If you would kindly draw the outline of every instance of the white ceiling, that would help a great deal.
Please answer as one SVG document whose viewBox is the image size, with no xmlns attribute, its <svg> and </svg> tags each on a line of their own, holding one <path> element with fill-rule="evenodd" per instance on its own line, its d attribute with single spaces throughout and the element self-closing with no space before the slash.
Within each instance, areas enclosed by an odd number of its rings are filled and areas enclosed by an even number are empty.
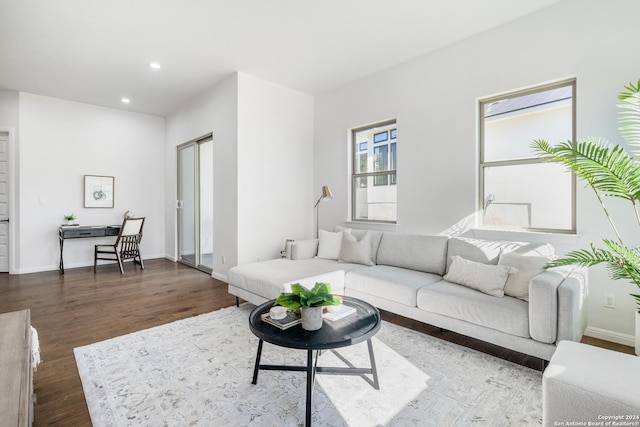
<svg viewBox="0 0 640 427">
<path fill-rule="evenodd" d="M 193 97 L 235 72 L 240 71 L 311 94 L 316 94 L 403 62 L 549 6 L 562 0 L 319 0 L 34 0 L 0 0 L 0 90 L 14 90 L 156 115 L 165 116 Z M 151 70 L 148 65 L 152 60 L 162 63 L 162 70 Z M 126 95 L 132 102 L 125 106 L 119 100 Z"/>
</svg>

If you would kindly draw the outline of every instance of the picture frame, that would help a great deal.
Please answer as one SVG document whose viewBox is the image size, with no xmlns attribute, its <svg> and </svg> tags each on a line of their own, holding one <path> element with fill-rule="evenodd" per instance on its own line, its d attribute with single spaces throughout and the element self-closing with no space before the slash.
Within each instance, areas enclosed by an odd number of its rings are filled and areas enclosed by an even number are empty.
<svg viewBox="0 0 640 427">
<path fill-rule="evenodd" d="M 84 175 L 84 208 L 114 208 L 114 176 Z"/>
</svg>

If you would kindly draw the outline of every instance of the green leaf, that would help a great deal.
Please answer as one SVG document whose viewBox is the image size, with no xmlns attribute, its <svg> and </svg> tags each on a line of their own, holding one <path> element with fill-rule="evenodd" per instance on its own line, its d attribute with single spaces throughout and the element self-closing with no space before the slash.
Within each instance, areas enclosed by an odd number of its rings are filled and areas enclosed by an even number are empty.
<svg viewBox="0 0 640 427">
<path fill-rule="evenodd" d="M 551 147 L 545 140 L 535 140 L 531 145 L 538 155 L 548 161 L 553 161 L 564 165 L 579 177 L 584 180 L 598 192 L 606 196 L 622 198 L 634 202 L 640 198 L 640 165 L 619 145 L 613 146 L 601 138 L 590 138 L 576 144 L 570 141 Z"/>
<path fill-rule="evenodd" d="M 282 293 L 275 302 L 288 308 L 296 309 L 302 307 L 312 307 L 332 305 L 338 305 L 342 302 L 331 295 L 331 288 L 330 284 L 324 283 L 316 283 L 314 287 L 310 290 L 298 283 L 291 285 L 292 293 Z"/>
<path fill-rule="evenodd" d="M 623 138 L 626 140 L 629 145 L 636 147 L 636 149 L 632 151 L 634 155 L 640 156 L 640 78 L 636 84 L 631 83 L 625 87 L 626 91 L 619 93 L 618 97 L 623 103 L 617 106 L 620 108 L 618 123 L 621 125 L 619 129 Z"/>
<path fill-rule="evenodd" d="M 276 305 L 280 305 L 293 310 L 300 308 L 302 306 L 300 296 L 299 294 L 291 293 L 281 293 L 275 302 Z"/>
<path fill-rule="evenodd" d="M 312 292 L 319 295 L 330 295 L 331 293 L 331 285 L 326 283 L 316 283 L 314 287 L 311 292 Z"/>
</svg>

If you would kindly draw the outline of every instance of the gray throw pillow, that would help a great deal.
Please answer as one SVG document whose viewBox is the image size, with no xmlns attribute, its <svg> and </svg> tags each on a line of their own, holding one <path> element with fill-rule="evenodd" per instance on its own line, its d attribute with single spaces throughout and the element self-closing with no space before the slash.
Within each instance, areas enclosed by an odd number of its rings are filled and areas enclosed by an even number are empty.
<svg viewBox="0 0 640 427">
<path fill-rule="evenodd" d="M 371 237 L 367 230 L 359 241 L 354 235 L 346 233 L 343 234 L 342 243 L 338 260 L 338 262 L 345 263 L 351 263 L 367 265 L 374 265 L 371 259 Z"/>
<path fill-rule="evenodd" d="M 503 297 L 505 284 L 510 273 L 515 273 L 517 270 L 505 265 L 492 265 L 480 263 L 468 260 L 456 255 L 451 257 L 452 262 L 448 272 L 443 278 L 444 280 L 477 290 L 484 293 L 497 297 Z"/>
<path fill-rule="evenodd" d="M 545 265 L 553 259 L 553 257 L 547 256 L 533 256 L 521 255 L 514 252 L 501 254 L 498 264 L 511 267 L 517 269 L 517 273 L 509 275 L 504 290 L 505 295 L 511 296 L 528 302 L 529 298 L 529 282 L 534 276 L 543 272 Z"/>
</svg>

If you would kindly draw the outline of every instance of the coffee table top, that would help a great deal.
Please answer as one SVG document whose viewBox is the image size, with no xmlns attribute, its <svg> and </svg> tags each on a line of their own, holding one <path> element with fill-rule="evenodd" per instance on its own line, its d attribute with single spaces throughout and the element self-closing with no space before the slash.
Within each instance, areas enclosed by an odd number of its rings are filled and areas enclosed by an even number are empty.
<svg viewBox="0 0 640 427">
<path fill-rule="evenodd" d="M 300 324 L 296 325 L 285 330 L 280 329 L 268 323 L 261 320 L 260 315 L 267 312 L 274 304 L 275 300 L 269 301 L 255 308 L 249 316 L 249 325 L 251 330 L 256 336 L 264 341 L 280 346 L 289 348 L 313 350 L 330 349 L 349 346 L 367 340 L 376 334 L 381 326 L 381 317 L 378 309 L 370 304 L 358 299 L 344 296 L 343 304 L 356 308 L 356 313 L 335 321 L 324 320 L 323 327 L 316 331 L 308 331 L 303 329 Z"/>
</svg>

